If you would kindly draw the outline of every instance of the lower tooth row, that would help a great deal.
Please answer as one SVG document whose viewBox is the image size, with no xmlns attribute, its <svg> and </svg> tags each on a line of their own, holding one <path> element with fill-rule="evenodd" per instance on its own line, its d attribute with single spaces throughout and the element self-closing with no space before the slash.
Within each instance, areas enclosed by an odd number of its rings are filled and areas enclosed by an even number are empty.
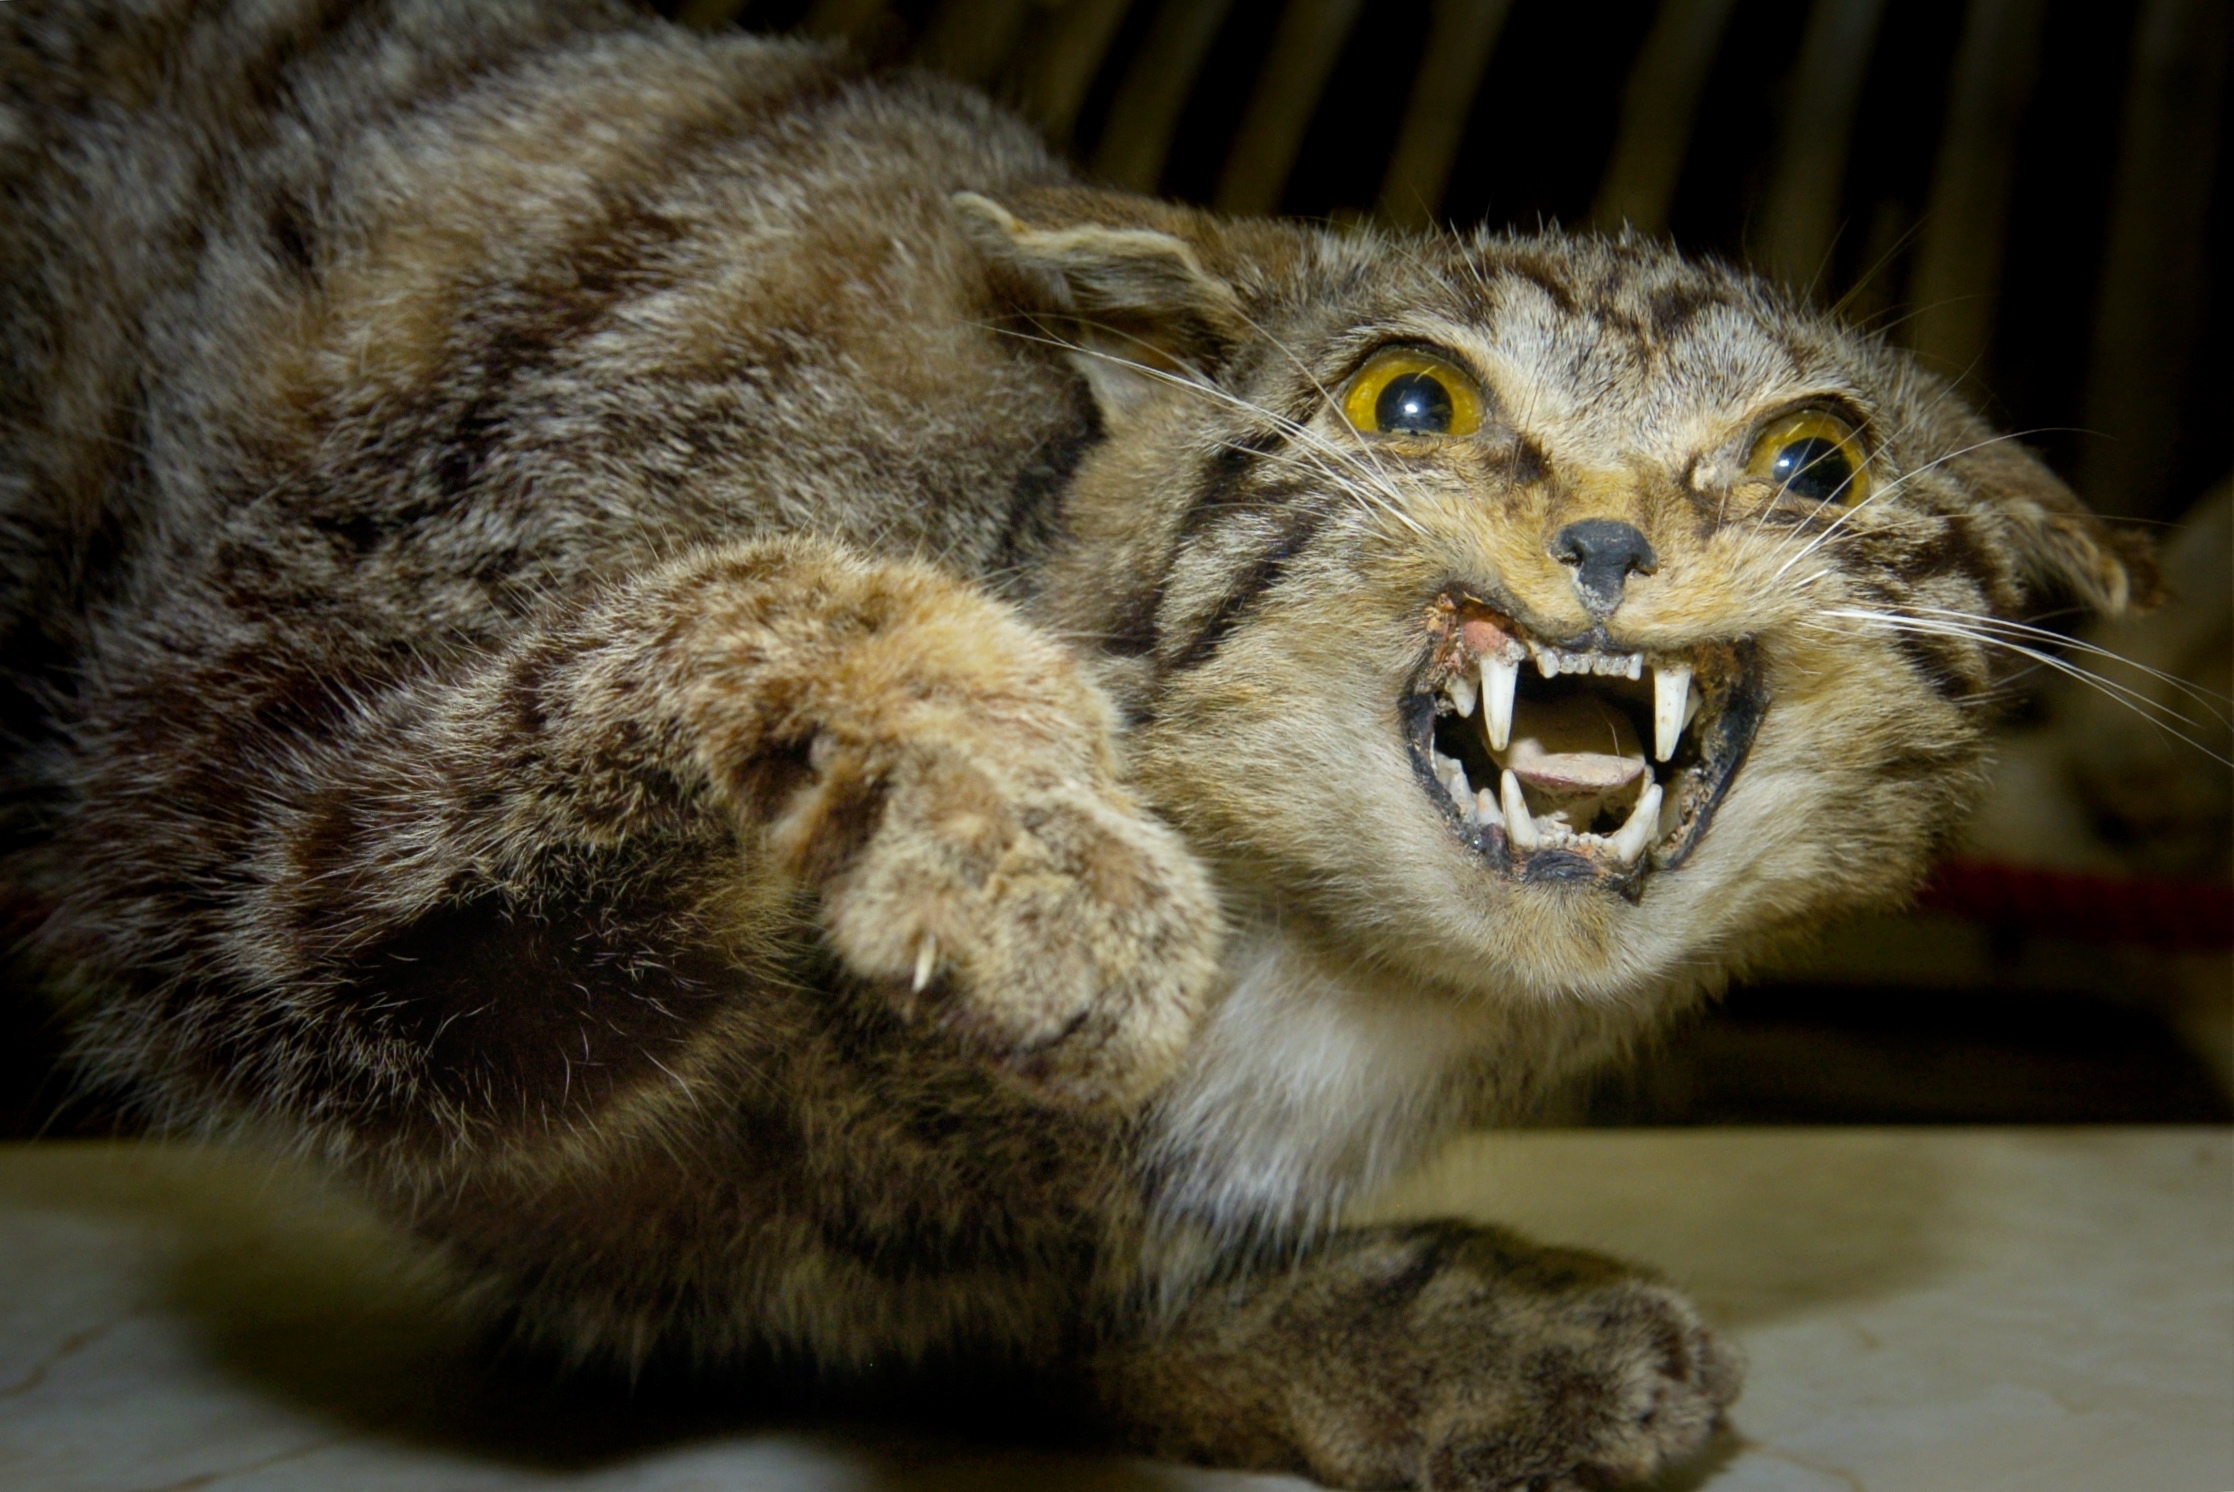
<svg viewBox="0 0 2234 1492">
<path fill-rule="evenodd" d="M 1624 824 L 1610 836 L 1578 835 L 1554 825 L 1539 825 L 1528 809 L 1518 777 L 1508 769 L 1502 773 L 1498 808 L 1510 843 L 1518 850 L 1531 851 L 1547 844 L 1597 840 L 1612 850 L 1624 865 L 1635 864 L 1655 836 L 1664 792 L 1658 782 L 1647 782 Z M 1485 788 L 1477 795 L 1482 821 L 1488 822 L 1489 794 Z"/>
<path fill-rule="evenodd" d="M 1433 772 L 1460 811 L 1482 827 L 1503 826 L 1513 848 L 1523 851 L 1575 842 L 1601 844 L 1612 850 L 1624 864 L 1634 864 L 1655 836 L 1664 791 L 1657 782 L 1647 782 L 1624 824 L 1610 836 L 1578 835 L 1556 823 L 1539 824 L 1526 805 L 1523 789 L 1514 771 L 1503 770 L 1496 795 L 1487 788 L 1473 789 L 1461 763 L 1438 752 L 1433 756 Z"/>
</svg>

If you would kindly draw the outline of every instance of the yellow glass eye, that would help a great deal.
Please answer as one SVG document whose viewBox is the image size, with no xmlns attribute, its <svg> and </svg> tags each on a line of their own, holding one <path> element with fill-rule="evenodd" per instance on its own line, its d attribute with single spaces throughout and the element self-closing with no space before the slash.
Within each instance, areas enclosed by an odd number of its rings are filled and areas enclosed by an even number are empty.
<svg viewBox="0 0 2234 1492">
<path fill-rule="evenodd" d="M 1378 352 L 1353 376 L 1342 398 L 1343 413 L 1360 433 L 1420 436 L 1465 436 L 1480 429 L 1483 399 L 1472 377 L 1451 361 L 1420 349 L 1399 346 Z"/>
<path fill-rule="evenodd" d="M 1867 455 L 1854 428 L 1836 416 L 1820 410 L 1804 411 L 1778 418 L 1763 428 L 1756 438 L 1748 463 L 1748 476 L 1777 485 L 1777 496 L 1817 505 L 1830 504 L 1851 507 L 1866 499 L 1872 487 Z"/>
</svg>

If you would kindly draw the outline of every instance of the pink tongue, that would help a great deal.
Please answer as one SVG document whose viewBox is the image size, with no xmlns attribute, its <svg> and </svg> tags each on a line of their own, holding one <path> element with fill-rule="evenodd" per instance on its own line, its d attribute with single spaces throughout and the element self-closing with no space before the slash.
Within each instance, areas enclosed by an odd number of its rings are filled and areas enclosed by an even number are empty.
<svg viewBox="0 0 2234 1492">
<path fill-rule="evenodd" d="M 1555 799 L 1604 794 L 1632 782 L 1647 769 L 1643 748 L 1626 716 L 1593 697 L 1577 695 L 1545 703 L 1516 699 L 1510 747 L 1499 755 L 1500 765 L 1513 771 L 1522 782 Z"/>
</svg>

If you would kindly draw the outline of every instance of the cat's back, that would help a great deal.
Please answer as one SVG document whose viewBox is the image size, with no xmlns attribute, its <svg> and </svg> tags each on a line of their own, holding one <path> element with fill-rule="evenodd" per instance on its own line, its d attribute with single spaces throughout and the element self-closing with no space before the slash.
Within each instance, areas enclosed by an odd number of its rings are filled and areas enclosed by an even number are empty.
<svg viewBox="0 0 2234 1492">
<path fill-rule="evenodd" d="M 620 24 L 626 12 L 596 0 L 538 6 L 498 3 L 319 4 L 312 0 L 216 5 L 187 0 L 24 0 L 0 10 L 0 188 L 10 209 L 0 220 L 0 346 L 16 375 L 6 385 L 16 457 L 30 438 L 89 439 L 120 418 L 118 379 L 156 367 L 188 371 L 162 355 L 186 349 L 151 338 L 207 343 L 229 317 L 245 320 L 284 294 L 287 277 L 308 267 L 315 232 L 332 244 L 368 227 L 375 204 L 349 200 L 348 168 L 379 135 L 394 139 L 473 86 L 476 77 L 561 35 L 580 41 Z"/>
<path fill-rule="evenodd" d="M 94 618 L 145 597 L 242 609 L 312 598 L 355 635 L 501 628 L 508 605 L 709 532 L 775 524 L 884 533 L 946 552 L 995 549 L 1019 464 L 1072 414 L 1059 408 L 974 454 L 975 407 L 1035 403 L 1009 356 L 990 352 L 946 194 L 1055 172 L 1029 132 L 978 97 L 925 79 L 873 79 L 826 49 L 740 37 L 703 38 L 608 0 L 274 0 L 226 5 L 120 0 L 0 6 L 0 425 L 0 646 L 61 673 L 102 644 Z M 894 512 L 939 515 L 946 528 L 909 534 Z"/>
</svg>

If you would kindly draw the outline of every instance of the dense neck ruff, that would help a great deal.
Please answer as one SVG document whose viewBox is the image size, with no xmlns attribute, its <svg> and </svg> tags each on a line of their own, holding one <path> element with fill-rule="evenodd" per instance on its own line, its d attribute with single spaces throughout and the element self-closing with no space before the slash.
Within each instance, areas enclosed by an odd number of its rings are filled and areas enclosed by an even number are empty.
<svg viewBox="0 0 2234 1492">
<path fill-rule="evenodd" d="M 1335 1222 L 1346 1203 L 1395 1174 L 1447 1135 L 1477 1106 L 1481 1059 L 1510 1025 L 1485 1001 L 1456 1002 L 1391 981 L 1370 983 L 1338 973 L 1302 943 L 1271 927 L 1239 936 L 1233 984 L 1208 1017 L 1185 1066 L 1150 1115 L 1145 1152 L 1158 1220 L 1165 1230 L 1209 1235 L 1220 1249 L 1293 1248 Z"/>
</svg>

